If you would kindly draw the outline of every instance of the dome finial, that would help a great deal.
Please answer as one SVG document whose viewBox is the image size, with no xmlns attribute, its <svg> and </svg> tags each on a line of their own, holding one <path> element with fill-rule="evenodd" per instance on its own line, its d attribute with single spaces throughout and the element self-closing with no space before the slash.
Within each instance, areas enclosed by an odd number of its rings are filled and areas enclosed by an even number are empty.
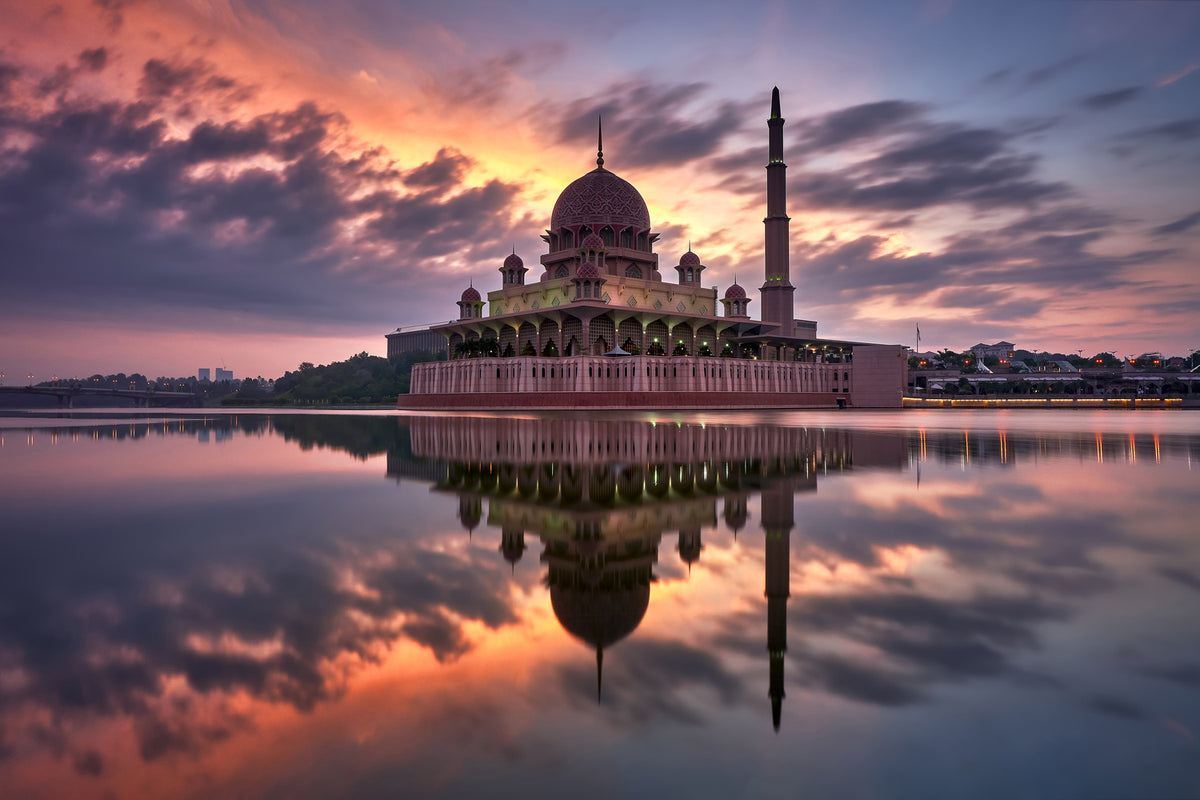
<svg viewBox="0 0 1200 800">
<path fill-rule="evenodd" d="M 603 157 L 602 136 L 602 117 L 598 114 L 598 129 L 597 152 L 597 168 L 603 168 L 604 161 Z"/>
<path fill-rule="evenodd" d="M 771 111 L 770 118 L 773 119 L 778 119 L 781 117 L 780 100 L 778 86 L 773 88 L 772 95 Z"/>
<path fill-rule="evenodd" d="M 689 238 L 688 245 L 688 252 L 691 252 L 692 250 L 691 240 Z"/>
</svg>

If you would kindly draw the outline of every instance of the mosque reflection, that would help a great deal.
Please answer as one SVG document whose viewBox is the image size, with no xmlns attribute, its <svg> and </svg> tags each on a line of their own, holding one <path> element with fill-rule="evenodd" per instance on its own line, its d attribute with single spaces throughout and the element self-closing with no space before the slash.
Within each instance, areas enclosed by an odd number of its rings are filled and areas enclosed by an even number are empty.
<svg viewBox="0 0 1200 800">
<path fill-rule="evenodd" d="M 784 415 L 776 425 L 651 420 L 246 413 L 232 415 L 85 421 L 0 429 L 0 487 L 5 529 L 0 538 L 0 784 L 13 796 L 102 796 L 75 788 L 165 775 L 194 758 L 205 772 L 246 749 L 255 763 L 286 763 L 272 748 L 286 736 L 313 737 L 312 752 L 337 752 L 320 737 L 377 743 L 378 762 L 396 767 L 395 740 L 425 737 L 426 747 L 405 761 L 408 780 L 418 779 L 438 756 L 459 760 L 466 724 L 486 739 L 509 742 L 511 731 L 563 729 L 561 764 L 612 751 L 578 746 L 590 736 L 654 750 L 666 725 L 711 725 L 743 748 L 755 749 L 774 727 L 787 737 L 827 737 L 828 721 L 910 707 L 962 718 L 963 686 L 979 680 L 978 702 L 1054 707 L 1063 738 L 1110 725 L 1114 742 L 1129 739 L 1122 726 L 1159 720 L 1158 708 L 1188 706 L 1200 646 L 1186 613 L 1200 588 L 1200 558 L 1192 532 L 1200 436 L 1175 423 L 1162 433 L 1085 430 L 1077 416 L 1055 417 L 1082 429 L 942 430 L 883 427 L 899 417 L 843 415 L 865 429 L 820 427 L 834 415 Z M 1063 644 L 1063 633 L 1107 651 L 1134 653 L 1114 664 Z M 345 763 L 304 757 L 298 776 L 338 772 Z M 972 416 L 912 416 L 947 426 Z"/>
<path fill-rule="evenodd" d="M 411 455 L 389 452 L 388 472 L 391 477 L 414 477 L 433 482 L 435 491 L 456 494 L 460 525 L 471 533 L 483 522 L 485 500 L 488 527 L 500 531 L 499 553 L 514 567 L 525 557 L 527 535 L 537 538 L 553 611 L 565 631 L 595 650 L 597 702 L 601 701 L 604 652 L 637 630 L 647 611 L 663 536 L 675 532 L 680 559 L 690 567 L 702 557 L 702 530 L 718 527 L 718 511 L 734 537 L 749 522 L 748 498 L 758 494 L 765 545 L 766 645 L 769 661 L 769 694 L 774 728 L 779 729 L 784 691 L 784 657 L 787 647 L 786 605 L 790 592 L 790 547 L 795 493 L 816 491 L 819 474 L 868 466 L 899 470 L 907 461 L 906 439 L 863 431 L 666 424 L 611 420 L 562 420 L 494 418 L 415 418 L 410 423 Z"/>
</svg>

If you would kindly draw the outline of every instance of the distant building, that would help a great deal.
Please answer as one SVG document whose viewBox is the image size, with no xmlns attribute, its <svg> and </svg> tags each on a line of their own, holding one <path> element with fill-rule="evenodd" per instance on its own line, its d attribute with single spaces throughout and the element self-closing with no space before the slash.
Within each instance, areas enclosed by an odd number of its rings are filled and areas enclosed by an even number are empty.
<svg viewBox="0 0 1200 800">
<path fill-rule="evenodd" d="M 211 376 L 210 378 L 211 373 L 209 368 L 199 368 L 198 373 L 198 381 L 211 381 Z"/>
<path fill-rule="evenodd" d="M 448 352 L 446 337 L 441 332 L 434 331 L 427 327 L 419 328 L 415 327 L 409 330 L 397 328 L 395 332 L 386 335 L 387 345 L 387 357 L 392 358 L 411 353 L 422 352 L 427 352 L 437 356 L 446 356 Z"/>
<path fill-rule="evenodd" d="M 216 376 L 215 380 L 218 382 L 225 381 L 233 381 L 233 372 L 230 370 L 226 370 L 222 368 L 216 368 L 215 371 Z"/>
<path fill-rule="evenodd" d="M 980 363 L 986 358 L 994 358 L 1003 364 L 1009 364 L 1015 355 L 1015 344 L 1007 341 L 1002 341 L 991 345 L 980 343 L 975 345 L 970 348 Z"/>
</svg>

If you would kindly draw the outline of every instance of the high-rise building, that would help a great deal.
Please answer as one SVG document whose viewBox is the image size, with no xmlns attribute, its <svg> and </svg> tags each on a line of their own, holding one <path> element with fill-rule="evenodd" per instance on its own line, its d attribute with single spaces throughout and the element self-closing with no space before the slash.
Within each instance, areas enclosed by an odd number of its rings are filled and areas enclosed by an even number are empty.
<svg viewBox="0 0 1200 800">
<path fill-rule="evenodd" d="M 211 376 L 210 378 L 211 373 L 209 368 L 198 368 L 198 381 L 211 381 Z"/>
<path fill-rule="evenodd" d="M 233 381 L 233 372 L 230 370 L 226 370 L 222 368 L 215 368 L 216 382 L 225 381 Z"/>
</svg>

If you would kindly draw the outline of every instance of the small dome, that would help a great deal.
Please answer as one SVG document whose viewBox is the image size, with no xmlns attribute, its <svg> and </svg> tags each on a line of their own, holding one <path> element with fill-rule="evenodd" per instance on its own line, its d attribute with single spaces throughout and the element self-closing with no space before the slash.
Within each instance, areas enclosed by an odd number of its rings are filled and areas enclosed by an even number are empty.
<svg viewBox="0 0 1200 800">
<path fill-rule="evenodd" d="M 736 283 L 734 283 L 729 287 L 724 295 L 725 299 L 742 299 L 746 297 L 746 293 L 743 287 Z"/>
<path fill-rule="evenodd" d="M 701 264 L 700 257 L 690 250 L 681 256 L 679 263 L 680 266 L 697 266 Z"/>
<path fill-rule="evenodd" d="M 593 232 L 589 234 L 582 241 L 580 247 L 588 249 L 603 249 L 605 246 L 603 239 L 597 234 Z"/>
<path fill-rule="evenodd" d="M 601 273 L 595 263 L 591 262 L 587 262 L 580 267 L 577 272 L 577 277 L 581 279 L 596 279 L 601 277 Z"/>
<path fill-rule="evenodd" d="M 481 302 L 481 295 L 473 286 L 463 291 L 461 298 L 461 302 Z"/>
<path fill-rule="evenodd" d="M 523 260 L 514 252 L 504 260 L 503 268 L 519 268 L 523 267 Z"/>
</svg>

